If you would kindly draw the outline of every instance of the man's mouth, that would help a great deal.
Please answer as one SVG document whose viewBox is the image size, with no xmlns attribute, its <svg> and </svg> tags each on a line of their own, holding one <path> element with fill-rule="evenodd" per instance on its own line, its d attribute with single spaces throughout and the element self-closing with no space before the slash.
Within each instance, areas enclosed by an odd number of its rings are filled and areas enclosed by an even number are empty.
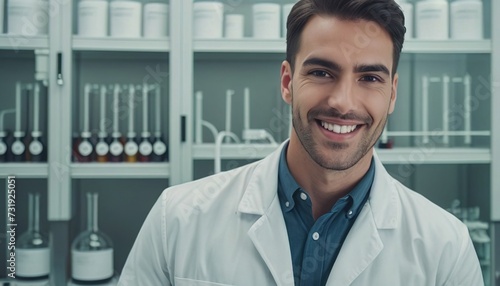
<svg viewBox="0 0 500 286">
<path fill-rule="evenodd" d="M 357 125 L 342 125 L 334 124 L 322 121 L 320 121 L 321 126 L 326 130 L 327 130 L 333 133 L 340 134 L 347 134 L 352 132 L 357 129 Z"/>
</svg>

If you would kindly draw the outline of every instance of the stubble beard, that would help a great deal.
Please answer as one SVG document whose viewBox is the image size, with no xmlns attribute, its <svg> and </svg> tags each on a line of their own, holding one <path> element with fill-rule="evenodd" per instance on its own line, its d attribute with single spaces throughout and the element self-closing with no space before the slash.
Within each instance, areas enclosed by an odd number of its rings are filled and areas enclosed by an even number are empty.
<svg viewBox="0 0 500 286">
<path fill-rule="evenodd" d="M 388 115 L 383 119 L 371 134 L 368 133 L 373 125 L 373 120 L 365 116 L 364 119 L 367 124 L 363 125 L 362 136 L 356 149 L 352 150 L 353 144 L 333 142 L 327 142 L 322 146 L 318 146 L 319 144 L 313 135 L 313 129 L 317 124 L 315 119 L 316 115 L 322 112 L 311 110 L 308 114 L 308 119 L 306 123 L 302 124 L 302 117 L 299 110 L 299 106 L 294 106 L 293 93 L 291 89 L 292 97 L 292 121 L 293 127 L 302 146 L 316 164 L 325 169 L 335 171 L 344 171 L 349 169 L 355 165 L 371 150 L 378 140 L 381 135 L 387 121 Z M 321 154 L 320 147 L 326 148 L 328 154 Z"/>
</svg>

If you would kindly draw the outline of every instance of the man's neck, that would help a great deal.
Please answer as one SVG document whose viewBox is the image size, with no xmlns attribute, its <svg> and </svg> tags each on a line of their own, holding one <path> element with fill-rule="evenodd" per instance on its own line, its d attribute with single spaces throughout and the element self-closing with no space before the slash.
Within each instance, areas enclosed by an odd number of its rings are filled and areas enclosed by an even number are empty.
<svg viewBox="0 0 500 286">
<path fill-rule="evenodd" d="M 291 138 L 287 152 L 287 163 L 292 175 L 300 186 L 306 190 L 310 197 L 312 202 L 312 208 L 314 220 L 318 218 L 322 215 L 330 211 L 334 204 L 341 198 L 350 192 L 360 181 L 369 169 L 373 153 L 373 149 L 371 150 L 353 166 L 346 170 L 339 171 L 326 169 L 317 164 L 309 155 L 303 147 L 297 138 Z"/>
</svg>

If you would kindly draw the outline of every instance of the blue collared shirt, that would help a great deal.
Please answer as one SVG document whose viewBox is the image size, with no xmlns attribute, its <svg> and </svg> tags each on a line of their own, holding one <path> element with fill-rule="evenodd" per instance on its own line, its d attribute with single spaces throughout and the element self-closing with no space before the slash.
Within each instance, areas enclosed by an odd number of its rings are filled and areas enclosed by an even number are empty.
<svg viewBox="0 0 500 286">
<path fill-rule="evenodd" d="M 295 285 L 310 286 L 325 285 L 331 270 L 343 243 L 350 229 L 368 198 L 374 176 L 374 169 L 373 158 L 368 171 L 357 185 L 352 189 L 350 193 L 339 199 L 328 213 L 324 214 L 315 221 L 312 214 L 312 205 L 307 191 L 301 188 L 290 173 L 286 159 L 286 151 L 289 145 L 285 145 L 281 154 L 279 166 L 279 173 L 278 194 L 287 229 L 291 253 Z"/>
</svg>

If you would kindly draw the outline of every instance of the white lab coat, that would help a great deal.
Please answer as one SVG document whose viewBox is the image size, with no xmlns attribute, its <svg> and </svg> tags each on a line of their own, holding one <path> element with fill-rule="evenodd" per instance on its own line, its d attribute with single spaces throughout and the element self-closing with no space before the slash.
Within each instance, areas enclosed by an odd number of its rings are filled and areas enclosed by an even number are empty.
<svg viewBox="0 0 500 286">
<path fill-rule="evenodd" d="M 241 285 L 255 286 L 278 285 L 294 286 L 291 257 L 286 228 L 277 193 L 279 157 L 283 146 L 262 160 L 237 169 L 166 189 L 153 207 L 140 231 L 124 267 L 118 286 L 138 286 L 173 285 L 178 286 Z M 431 286 L 435 285 L 464 286 L 479 286 L 483 284 L 480 266 L 466 227 L 457 219 L 422 196 L 408 189 L 389 175 L 375 154 L 375 176 L 369 198 L 350 231 L 342 247 L 328 279 L 327 285 L 336 286 L 352 285 L 361 286 Z M 315 267 L 315 261 L 310 261 L 310 267 Z"/>
</svg>

